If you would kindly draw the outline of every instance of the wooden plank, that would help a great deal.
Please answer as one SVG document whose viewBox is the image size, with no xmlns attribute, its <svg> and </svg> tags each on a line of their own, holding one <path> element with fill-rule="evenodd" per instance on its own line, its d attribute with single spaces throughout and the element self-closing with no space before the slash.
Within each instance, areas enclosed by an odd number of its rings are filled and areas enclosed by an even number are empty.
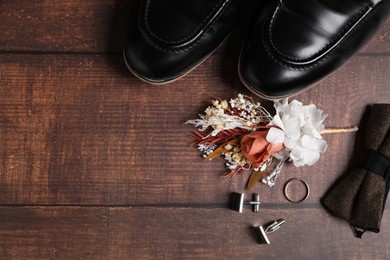
<svg viewBox="0 0 390 260">
<path fill-rule="evenodd" d="M 390 222 L 388 216 L 383 219 L 381 232 L 377 234 L 366 232 L 361 240 L 354 237 L 352 231 L 347 223 L 329 216 L 322 209 L 264 209 L 258 215 L 247 211 L 241 214 L 224 208 L 174 208 L 144 207 L 127 208 L 71 207 L 0 207 L 0 258 L 5 259 L 206 259 L 366 259 L 386 259 L 390 257 L 390 250 L 387 242 L 390 237 Z M 251 232 L 251 227 L 265 224 L 280 218 L 286 218 L 286 223 L 279 230 L 269 235 L 270 245 L 258 245 Z M 387 209 L 385 216 L 390 213 Z"/>
<path fill-rule="evenodd" d="M 230 191 L 243 191 L 248 176 L 238 176 L 228 180 L 221 178 L 225 170 L 223 160 L 204 161 L 196 149 L 190 146 L 190 133 L 194 128 L 182 124 L 185 120 L 193 118 L 206 107 L 207 101 L 215 97 L 228 98 L 233 97 L 239 92 L 248 93 L 242 86 L 235 71 L 235 60 L 230 60 L 225 56 L 215 55 L 186 77 L 166 86 L 150 86 L 133 77 L 125 68 L 119 55 L 106 56 L 94 55 L 3 55 L 0 67 L 0 137 L 0 204 L 102 204 L 109 205 L 163 203 L 225 203 Z M 344 67 L 315 87 L 295 97 L 305 103 L 313 102 L 330 115 L 325 124 L 332 127 L 358 125 L 368 104 L 376 102 L 388 102 L 390 91 L 388 87 L 390 61 L 389 57 L 357 56 Z M 287 164 L 276 186 L 271 189 L 263 185 L 257 185 L 253 190 L 261 193 L 264 202 L 286 202 L 282 194 L 283 184 L 292 177 L 300 176 L 308 181 L 313 191 L 308 202 L 316 202 L 336 178 L 349 167 L 356 166 L 357 162 L 352 160 L 355 138 L 355 133 L 324 137 L 329 143 L 329 149 L 316 166 L 296 168 Z M 263 101 L 265 106 L 271 107 L 272 103 Z"/>
<path fill-rule="evenodd" d="M 2 22 L 0 26 L 0 50 L 13 51 L 80 52 L 118 52 L 122 49 L 123 35 L 127 26 L 130 13 L 130 10 L 136 10 L 139 2 L 138 0 L 126 1 L 116 1 L 112 0 L 100 1 L 71 1 L 61 2 L 49 0 L 41 1 L 33 1 L 27 5 L 21 2 L 11 1 L 6 0 L 1 2 L 0 19 Z"/>
<path fill-rule="evenodd" d="M 6 207 L 1 209 L 0 217 L 1 221 L 0 248 L 0 258 L 5 259 L 91 259 L 94 256 L 103 256 L 106 254 L 108 238 L 110 233 L 108 219 L 109 209 L 105 208 L 50 208 L 28 207 L 24 208 Z"/>
<path fill-rule="evenodd" d="M 78 1 L 74 0 L 63 2 L 49 0 L 41 1 L 32 1 L 27 5 L 19 1 L 3 0 L 1 4 L 0 19 L 0 50 L 5 51 L 32 51 L 55 52 L 100 52 L 121 53 L 124 33 L 130 18 L 135 15 L 138 9 L 139 0 L 126 1 L 122 0 L 104 0 Z M 390 46 L 390 20 L 388 20 L 371 42 L 362 52 L 377 53 L 389 52 Z M 242 22 L 231 39 L 219 52 L 238 52 L 241 40 L 246 36 L 242 34 L 250 25 L 252 11 L 247 15 L 248 21 Z"/>
</svg>

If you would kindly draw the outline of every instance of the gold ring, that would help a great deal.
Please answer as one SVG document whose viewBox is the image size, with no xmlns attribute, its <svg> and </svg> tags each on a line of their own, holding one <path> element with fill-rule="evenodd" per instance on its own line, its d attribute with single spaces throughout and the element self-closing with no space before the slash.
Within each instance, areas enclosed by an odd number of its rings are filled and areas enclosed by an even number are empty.
<svg viewBox="0 0 390 260">
<path fill-rule="evenodd" d="M 286 183 L 284 187 L 284 195 L 288 201 L 292 202 L 293 203 L 299 203 L 303 201 L 308 198 L 308 197 L 310 193 L 310 189 L 308 185 L 305 180 L 304 180 L 300 178 L 290 178 Z M 288 188 L 292 181 L 297 181 L 301 183 L 305 186 L 306 190 L 306 194 L 305 195 L 302 199 L 296 200 L 291 199 L 288 192 Z"/>
</svg>

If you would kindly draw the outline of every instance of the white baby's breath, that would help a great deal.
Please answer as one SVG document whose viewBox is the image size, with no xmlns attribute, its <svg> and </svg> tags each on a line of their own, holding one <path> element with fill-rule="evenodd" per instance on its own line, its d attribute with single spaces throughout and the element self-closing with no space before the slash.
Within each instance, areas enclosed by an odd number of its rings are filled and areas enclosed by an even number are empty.
<svg viewBox="0 0 390 260">
<path fill-rule="evenodd" d="M 205 143 L 207 144 L 198 144 L 198 150 L 202 152 L 203 153 L 203 157 L 205 158 L 213 152 L 217 147 L 217 145 L 212 145 L 214 144 Z"/>
<path fill-rule="evenodd" d="M 229 101 L 224 100 L 220 101 L 216 100 L 212 100 L 212 106 L 207 107 L 204 114 L 199 114 L 199 119 L 189 120 L 184 123 L 187 124 L 193 124 L 201 131 L 205 131 L 210 127 L 213 129 L 210 134 L 212 136 L 216 136 L 220 131 L 238 128 L 252 130 L 254 126 L 263 123 L 268 123 L 272 118 L 266 109 L 262 107 L 260 103 L 256 103 L 249 97 L 245 96 L 242 94 L 238 94 L 238 97 Z"/>
</svg>

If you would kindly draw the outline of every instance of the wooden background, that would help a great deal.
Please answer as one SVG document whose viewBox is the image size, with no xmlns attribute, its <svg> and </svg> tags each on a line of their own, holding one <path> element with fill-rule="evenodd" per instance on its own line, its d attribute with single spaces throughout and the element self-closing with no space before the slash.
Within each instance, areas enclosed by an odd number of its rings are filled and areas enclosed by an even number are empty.
<svg viewBox="0 0 390 260">
<path fill-rule="evenodd" d="M 229 194 L 234 191 L 243 192 L 248 175 L 227 179 L 222 178 L 224 171 L 223 160 L 204 161 L 194 147 L 189 146 L 192 127 L 183 125 L 183 121 L 196 117 L 213 97 L 230 98 L 240 92 L 250 94 L 239 81 L 236 70 L 238 49 L 248 22 L 244 20 L 226 43 L 211 57 L 186 77 L 171 84 L 162 86 L 147 85 L 133 76 L 125 67 L 121 53 L 123 37 L 129 17 L 136 11 L 138 1 L 111 0 L 27 1 L 2 0 L 0 7 L 0 259 L 291 259 L 388 259 L 390 255 L 390 211 L 385 209 L 381 232 L 377 234 L 367 232 L 362 239 L 355 239 L 348 224 L 332 217 L 322 209 L 319 200 L 330 185 L 343 173 L 359 164 L 359 153 L 353 152 L 362 147 L 362 133 L 325 136 L 330 148 L 315 166 L 296 168 L 287 164 L 273 189 L 259 183 L 252 191 L 261 193 L 261 212 L 257 215 L 248 209 L 241 214 L 228 209 Z M 390 19 L 373 39 L 343 67 L 318 85 L 295 98 L 305 103 L 314 103 L 329 115 L 325 123 L 328 127 L 358 125 L 364 130 L 367 107 L 371 103 L 390 102 Z M 311 187 L 311 195 L 304 203 L 296 205 L 287 202 L 282 193 L 284 182 L 293 177 L 303 177 Z M 270 234 L 271 245 L 257 245 L 249 227 L 284 217 L 287 223 L 277 232 Z M 264 105 L 271 107 L 271 103 L 264 100 Z"/>
</svg>

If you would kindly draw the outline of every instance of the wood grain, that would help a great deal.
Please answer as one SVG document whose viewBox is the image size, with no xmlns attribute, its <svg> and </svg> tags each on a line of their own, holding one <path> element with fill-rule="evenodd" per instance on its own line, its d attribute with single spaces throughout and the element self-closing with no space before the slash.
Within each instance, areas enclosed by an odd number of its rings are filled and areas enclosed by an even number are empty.
<svg viewBox="0 0 390 260">
<path fill-rule="evenodd" d="M 122 0 L 102 0 L 78 1 L 74 0 L 58 2 L 49 0 L 39 1 L 30 1 L 28 5 L 20 1 L 8 0 L 1 1 L 0 20 L 0 50 L 10 52 L 30 51 L 35 52 L 62 52 L 71 53 L 75 52 L 90 53 L 122 53 L 123 36 L 131 16 L 137 15 L 139 0 L 126 1 Z M 388 20 L 362 52 L 375 53 L 388 53 L 390 48 L 390 20 Z M 230 40 L 218 52 L 235 52 L 239 49 L 242 39 L 246 36 L 242 34 L 250 26 L 251 16 L 257 13 L 250 10 L 244 21 L 240 23 Z"/>
<path fill-rule="evenodd" d="M 287 164 L 273 189 L 257 183 L 252 192 L 260 192 L 262 209 L 258 215 L 247 209 L 241 214 L 228 209 L 229 198 L 232 191 L 243 192 L 248 178 L 247 174 L 224 180 L 224 161 L 220 158 L 210 161 L 203 160 L 197 150 L 190 146 L 190 132 L 195 128 L 183 125 L 184 120 L 195 118 L 208 105 L 207 101 L 216 97 L 228 99 L 240 92 L 250 94 L 242 85 L 237 75 L 237 58 L 240 45 L 250 24 L 252 9 L 221 48 L 205 62 L 184 78 L 164 86 L 150 86 L 131 75 L 122 61 L 122 43 L 128 20 L 137 13 L 139 0 L 37 1 L 21 1 L 3 0 L 0 7 L 0 259 L 388 259 L 390 255 L 389 243 L 390 233 L 389 204 L 385 211 L 380 234 L 366 233 L 362 239 L 355 239 L 347 223 L 329 216 L 321 207 L 319 200 L 331 184 L 343 173 L 358 166 L 363 154 L 362 139 L 366 126 L 369 104 L 389 102 L 390 18 L 370 42 L 343 67 L 311 89 L 295 97 L 305 103 L 314 103 L 329 114 L 325 126 L 336 127 L 359 125 L 359 133 L 326 136 L 329 146 L 319 163 L 311 167 L 296 168 Z M 295 205 L 287 202 L 282 193 L 284 182 L 293 177 L 303 177 L 311 187 L 310 197 L 303 203 Z M 288 222 L 277 232 L 270 234 L 271 245 L 258 245 L 249 229 L 254 225 L 262 225 L 279 218 L 285 218 Z M 272 111 L 272 103 L 258 99 L 265 106 Z M 294 194 L 302 191 L 293 187 Z"/>
<path fill-rule="evenodd" d="M 110 205 L 164 203 L 224 203 L 229 192 L 244 190 L 247 175 L 228 180 L 220 179 L 224 172 L 223 160 L 203 161 L 196 149 L 190 146 L 190 133 L 194 128 L 182 124 L 185 120 L 193 118 L 206 107 L 207 101 L 215 97 L 229 98 L 244 90 L 235 72 L 235 59 L 225 55 L 214 55 L 185 78 L 169 85 L 156 87 L 147 85 L 132 76 L 124 67 L 121 57 L 116 55 L 2 55 L 0 100 L 1 110 L 0 174 L 2 194 L 0 204 L 101 204 Z M 386 68 L 390 67 L 390 59 L 373 57 L 369 56 L 356 56 L 344 67 L 315 87 L 296 97 L 306 103 L 313 102 L 329 114 L 326 124 L 332 127 L 358 125 L 368 105 L 375 102 L 386 102 L 390 93 L 387 82 L 389 78 Z M 258 184 L 254 190 L 261 192 L 265 202 L 285 202 L 282 192 L 283 183 L 294 175 L 306 178 L 314 191 L 307 202 L 317 202 L 330 184 L 351 165 L 356 134 L 325 136 L 330 147 L 319 163 L 311 167 L 296 168 L 287 164 L 277 185 L 272 190 Z M 263 102 L 269 108 L 271 103 Z"/>
<path fill-rule="evenodd" d="M 385 241 L 390 235 L 390 220 L 385 217 L 382 224 L 382 230 L 379 234 L 366 232 L 362 239 L 355 238 L 348 224 L 330 216 L 320 209 L 264 209 L 258 214 L 247 212 L 241 214 L 224 208 L 176 208 L 136 207 L 132 208 L 66 207 L 2 207 L 0 214 L 0 254 L 3 259 L 147 259 L 300 259 L 381 259 L 390 254 L 389 247 Z M 251 232 L 251 226 L 263 225 L 279 218 L 286 218 L 286 223 L 279 230 L 268 235 L 271 245 L 258 245 Z M 385 216 L 390 212 L 386 211 Z"/>
<path fill-rule="evenodd" d="M 2 1 L 2 7 L 0 11 L 0 19 L 2 22 L 0 26 L 0 49 L 7 51 L 33 51 L 56 52 L 118 52 L 122 49 L 123 35 L 127 26 L 130 10 L 136 10 L 139 1 L 119 1 L 115 0 L 101 1 L 73 1 L 59 2 L 48 0 L 43 1 L 33 1 L 26 5 L 25 3 L 16 1 Z"/>
</svg>

